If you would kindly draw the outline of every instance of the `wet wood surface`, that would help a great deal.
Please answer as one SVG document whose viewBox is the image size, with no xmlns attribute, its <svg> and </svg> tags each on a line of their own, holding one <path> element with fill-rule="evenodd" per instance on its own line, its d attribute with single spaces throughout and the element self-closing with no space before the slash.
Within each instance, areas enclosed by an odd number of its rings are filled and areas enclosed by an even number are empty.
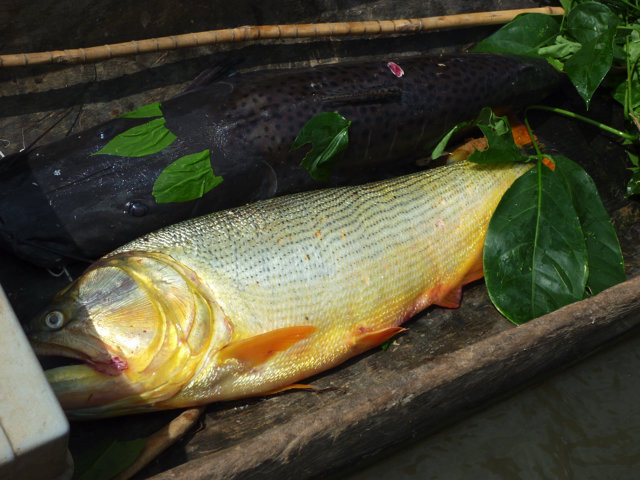
<svg viewBox="0 0 640 480">
<path fill-rule="evenodd" d="M 637 202 L 623 199 L 627 173 L 624 149 L 598 131 L 560 118 L 536 113 L 531 119 L 539 137 L 585 167 L 595 180 L 618 233 L 623 250 L 629 282 L 516 329 L 492 307 L 482 281 L 466 287 L 461 308 L 454 310 L 432 307 L 407 323 L 408 331 L 397 337 L 387 350 L 375 349 L 309 381 L 319 392 L 292 391 L 270 397 L 210 405 L 197 428 L 139 474 L 137 478 L 251 478 L 276 476 L 310 478 L 342 473 L 355 466 L 357 461 L 370 462 L 402 443 L 427 434 L 524 385 L 548 371 L 567 365 L 640 323 L 640 207 Z M 243 58 L 238 70 L 320 63 L 364 56 L 388 58 L 419 52 L 462 51 L 492 30 L 483 28 L 442 33 L 333 41 L 266 42 L 145 55 L 85 65 L 0 70 L 0 149 L 5 155 L 27 146 L 55 124 L 40 143 L 45 143 L 85 129 L 141 105 L 171 97 L 184 89 L 201 70 L 230 59 Z M 318 0 L 313 2 L 263 1 L 213 2 L 214 8 L 192 7 L 190 2 L 140 2 L 129 15 L 122 15 L 106 1 L 92 2 L 58 2 L 42 13 L 60 21 L 38 22 L 25 3 L 14 0 L 0 4 L 0 17 L 16 19 L 0 35 L 0 49 L 4 53 L 84 46 L 239 25 L 427 16 L 472 11 L 541 6 L 557 3 L 529 1 L 411 1 L 407 2 Z M 50 295 L 67 284 L 66 274 L 56 277 L 0 252 L 0 280 L 21 320 L 25 321 L 45 304 Z M 177 415 L 176 411 L 72 424 L 70 450 L 77 457 L 106 439 L 125 440 L 149 435 Z M 612 125 L 621 117 L 619 110 L 606 99 L 595 99 L 590 114 Z M 582 112 L 579 98 L 565 89 L 548 102 Z M 74 277 L 84 268 L 80 264 L 69 269 Z"/>
</svg>

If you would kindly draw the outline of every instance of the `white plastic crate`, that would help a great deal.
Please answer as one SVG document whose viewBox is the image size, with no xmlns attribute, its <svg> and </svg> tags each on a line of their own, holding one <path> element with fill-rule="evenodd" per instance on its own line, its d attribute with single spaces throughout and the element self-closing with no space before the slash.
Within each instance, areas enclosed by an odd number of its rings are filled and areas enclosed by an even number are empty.
<svg viewBox="0 0 640 480">
<path fill-rule="evenodd" d="M 0 287 L 0 383 L 0 480 L 34 480 L 55 479 L 64 480 L 72 477 L 73 467 L 67 448 L 69 424 L 47 381 L 34 353 L 30 346 L 1 286 Z"/>
</svg>

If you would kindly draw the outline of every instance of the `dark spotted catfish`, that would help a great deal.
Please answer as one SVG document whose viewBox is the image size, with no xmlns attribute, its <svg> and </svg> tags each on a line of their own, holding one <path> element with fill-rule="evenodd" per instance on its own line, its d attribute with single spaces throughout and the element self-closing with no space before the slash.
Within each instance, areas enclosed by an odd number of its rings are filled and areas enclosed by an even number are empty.
<svg viewBox="0 0 640 480">
<path fill-rule="evenodd" d="M 121 117 L 54 143 L 9 157 L 0 162 L 0 245 L 39 265 L 52 266 L 76 258 L 94 259 L 138 236 L 184 219 L 258 200 L 321 186 L 300 165 L 305 149 L 289 150 L 299 132 L 308 120 L 321 112 L 336 111 L 350 121 L 349 144 L 338 159 L 327 185 L 351 184 L 415 170 L 415 160 L 428 154 L 427 147 L 457 123 L 474 118 L 482 107 L 519 107 L 538 101 L 559 83 L 559 74 L 545 62 L 490 54 L 406 58 L 393 62 L 375 61 L 344 63 L 297 70 L 259 72 L 225 77 L 161 103 L 158 111 L 145 118 Z M 207 150 L 214 174 L 223 180 L 200 199 L 179 203 L 157 203 L 151 191 L 161 171 L 177 159 Z M 140 156 L 104 153 L 111 140 L 151 121 L 159 123 L 172 139 L 165 147 L 166 136 L 149 141 L 158 151 Z"/>
</svg>

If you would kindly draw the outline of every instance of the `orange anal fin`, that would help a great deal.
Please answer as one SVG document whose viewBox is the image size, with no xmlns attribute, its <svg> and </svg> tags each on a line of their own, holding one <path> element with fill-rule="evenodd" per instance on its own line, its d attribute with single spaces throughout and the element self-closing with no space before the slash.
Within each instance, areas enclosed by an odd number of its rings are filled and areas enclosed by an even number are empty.
<svg viewBox="0 0 640 480">
<path fill-rule="evenodd" d="M 311 385 L 303 384 L 291 384 L 268 392 L 264 395 L 268 395 L 275 394 L 294 389 L 301 389 L 315 391 L 319 391 L 320 389 Z"/>
<path fill-rule="evenodd" d="M 373 331 L 367 331 L 356 335 L 353 340 L 355 348 L 358 352 L 363 352 L 379 345 L 385 342 L 397 334 L 406 330 L 404 327 L 391 327 Z"/>
<path fill-rule="evenodd" d="M 458 308 L 462 297 L 462 285 L 451 289 L 441 296 L 437 295 L 433 303 L 438 306 L 448 308 Z"/>
<path fill-rule="evenodd" d="M 263 364 L 278 352 L 285 351 L 293 345 L 302 340 L 308 337 L 318 329 L 314 326 L 296 326 L 282 328 L 271 331 L 245 339 L 233 342 L 227 345 L 219 352 L 220 360 L 236 359 L 247 368 L 251 368 Z"/>
<path fill-rule="evenodd" d="M 450 308 L 458 308 L 462 297 L 462 286 L 479 279 L 483 277 L 483 266 L 482 259 L 481 257 L 476 261 L 474 262 L 470 269 L 465 275 L 457 286 L 450 289 L 448 289 L 444 286 L 436 287 L 432 292 L 433 304 L 441 307 Z"/>
</svg>

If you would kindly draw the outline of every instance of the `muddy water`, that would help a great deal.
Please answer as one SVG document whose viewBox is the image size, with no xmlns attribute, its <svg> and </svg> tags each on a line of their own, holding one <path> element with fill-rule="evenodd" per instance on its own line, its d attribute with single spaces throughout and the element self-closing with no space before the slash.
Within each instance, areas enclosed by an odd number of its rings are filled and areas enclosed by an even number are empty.
<svg viewBox="0 0 640 480">
<path fill-rule="evenodd" d="M 352 476 L 349 480 L 430 479 L 438 480 L 517 479 L 613 479 L 640 479 L 640 330 L 636 329 L 620 342 L 565 370 L 426 439 L 417 441 L 400 452 Z"/>
</svg>

